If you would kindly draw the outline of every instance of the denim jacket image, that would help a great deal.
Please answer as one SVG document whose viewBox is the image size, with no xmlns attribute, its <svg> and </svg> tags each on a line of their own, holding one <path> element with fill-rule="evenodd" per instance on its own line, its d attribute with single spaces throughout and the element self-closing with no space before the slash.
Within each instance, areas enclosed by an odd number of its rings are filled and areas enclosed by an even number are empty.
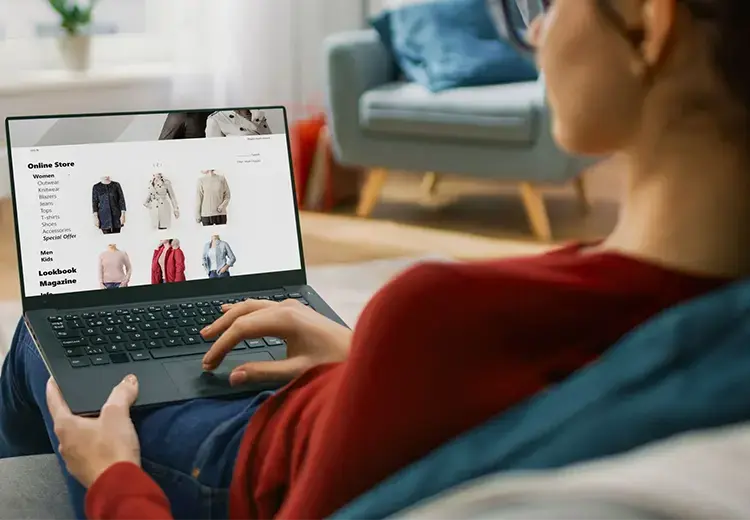
<svg viewBox="0 0 750 520">
<path fill-rule="evenodd" d="M 226 266 L 230 268 L 235 264 L 236 258 L 231 248 L 227 242 L 220 240 L 216 242 L 217 263 L 219 268 Z M 207 273 L 209 272 L 209 267 L 210 263 L 209 258 L 209 250 L 212 242 L 207 242 L 204 247 L 202 259 L 202 264 Z"/>
</svg>

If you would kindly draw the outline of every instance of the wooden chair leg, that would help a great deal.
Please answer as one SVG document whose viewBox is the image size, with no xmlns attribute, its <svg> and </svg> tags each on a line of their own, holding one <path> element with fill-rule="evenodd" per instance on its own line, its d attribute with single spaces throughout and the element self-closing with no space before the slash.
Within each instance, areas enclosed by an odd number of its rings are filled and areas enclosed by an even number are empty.
<svg viewBox="0 0 750 520">
<path fill-rule="evenodd" d="M 583 173 L 574 180 L 574 187 L 578 201 L 579 207 L 583 215 L 589 214 L 591 210 L 591 204 L 588 196 L 584 174 Z"/>
<path fill-rule="evenodd" d="M 377 204 L 383 187 L 386 181 L 388 172 L 385 169 L 377 168 L 369 171 L 365 182 L 360 192 L 360 199 L 356 211 L 356 215 L 360 217 L 369 217 Z"/>
<path fill-rule="evenodd" d="M 436 194 L 439 181 L 439 176 L 434 172 L 429 172 L 424 175 L 422 183 L 422 190 L 425 195 L 428 199 L 432 199 Z"/>
<path fill-rule="evenodd" d="M 542 195 L 538 188 L 529 183 L 520 183 L 520 190 L 522 198 L 533 233 L 539 239 L 543 241 L 550 241 L 552 238 L 550 223 Z"/>
</svg>

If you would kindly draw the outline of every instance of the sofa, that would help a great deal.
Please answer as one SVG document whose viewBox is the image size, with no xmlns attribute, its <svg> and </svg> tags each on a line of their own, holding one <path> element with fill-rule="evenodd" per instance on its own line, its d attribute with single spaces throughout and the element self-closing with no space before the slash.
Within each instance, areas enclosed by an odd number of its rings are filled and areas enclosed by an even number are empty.
<svg viewBox="0 0 750 520">
<path fill-rule="evenodd" d="M 591 159 L 571 156 L 557 148 L 550 130 L 550 118 L 542 80 L 507 84 L 457 88 L 434 93 L 419 85 L 402 79 L 393 57 L 374 29 L 334 34 L 326 40 L 327 108 L 330 133 L 336 155 L 343 164 L 366 167 L 369 173 L 362 187 L 357 214 L 366 218 L 374 210 L 389 170 L 405 171 L 428 174 L 426 188 L 432 191 L 441 173 L 518 183 L 533 233 L 541 240 L 551 240 L 552 234 L 540 187 L 549 184 L 558 185 L 573 181 L 584 210 L 589 208 L 581 172 L 592 163 Z"/>
</svg>

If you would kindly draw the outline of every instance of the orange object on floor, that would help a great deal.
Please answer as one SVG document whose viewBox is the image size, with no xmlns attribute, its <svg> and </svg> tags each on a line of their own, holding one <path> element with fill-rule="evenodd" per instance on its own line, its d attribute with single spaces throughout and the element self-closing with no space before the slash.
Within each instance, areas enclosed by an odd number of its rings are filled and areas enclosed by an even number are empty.
<svg viewBox="0 0 750 520">
<path fill-rule="evenodd" d="M 321 114 L 316 116 L 296 122 L 292 127 L 290 136 L 293 165 L 296 189 L 296 197 L 300 209 L 304 209 L 305 197 L 308 187 L 308 183 L 316 153 L 319 138 L 321 130 L 325 125 L 325 116 Z"/>
</svg>

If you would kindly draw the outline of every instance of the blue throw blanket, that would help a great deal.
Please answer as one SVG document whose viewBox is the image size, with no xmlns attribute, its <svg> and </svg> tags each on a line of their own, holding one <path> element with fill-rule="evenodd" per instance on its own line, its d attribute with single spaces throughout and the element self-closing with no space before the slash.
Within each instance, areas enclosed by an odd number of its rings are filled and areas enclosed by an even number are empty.
<svg viewBox="0 0 750 520">
<path fill-rule="evenodd" d="M 750 282 L 743 282 L 666 311 L 624 338 L 597 362 L 580 371 L 564 382 L 458 438 L 390 478 L 333 516 L 337 519 L 351 518 L 366 519 L 384 518 L 422 500 L 474 478 L 501 471 L 553 468 L 624 452 L 639 446 L 686 431 L 750 421 Z"/>
</svg>

